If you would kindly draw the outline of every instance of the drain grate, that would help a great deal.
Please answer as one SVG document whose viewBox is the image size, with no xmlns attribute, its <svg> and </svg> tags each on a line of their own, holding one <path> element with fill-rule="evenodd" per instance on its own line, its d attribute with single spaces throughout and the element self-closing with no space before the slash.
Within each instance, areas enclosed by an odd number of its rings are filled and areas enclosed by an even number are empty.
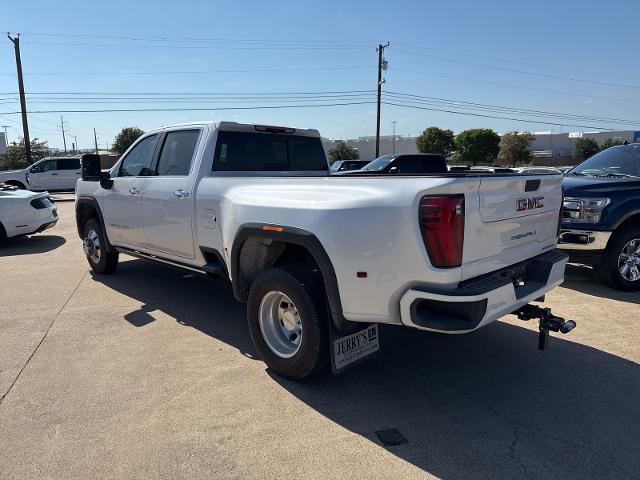
<svg viewBox="0 0 640 480">
<path fill-rule="evenodd" d="M 374 432 L 375 434 L 385 447 L 391 446 L 395 446 L 403 444 L 408 443 L 408 440 L 402 435 L 398 429 L 394 428 L 390 429 L 380 430 Z"/>
</svg>

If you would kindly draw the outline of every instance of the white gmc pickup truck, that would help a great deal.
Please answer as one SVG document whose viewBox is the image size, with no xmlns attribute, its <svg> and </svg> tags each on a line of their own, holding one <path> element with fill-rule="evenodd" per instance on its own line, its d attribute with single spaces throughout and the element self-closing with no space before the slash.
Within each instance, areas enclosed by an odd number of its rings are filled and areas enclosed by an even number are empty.
<svg viewBox="0 0 640 480">
<path fill-rule="evenodd" d="M 560 175 L 493 174 L 473 172 L 410 176 L 370 174 L 331 177 L 318 131 L 225 122 L 206 122 L 166 127 L 146 133 L 128 150 L 110 171 L 101 172 L 95 156 L 83 156 L 83 175 L 76 187 L 77 226 L 90 267 L 97 273 L 108 274 L 116 270 L 119 252 L 208 275 L 223 275 L 231 280 L 236 300 L 247 303 L 248 326 L 254 345 L 268 366 L 280 375 L 301 380 L 331 363 L 335 371 L 378 350 L 377 324 L 384 323 L 443 333 L 468 333 L 513 312 L 523 319 L 540 318 L 541 349 L 550 330 L 568 332 L 576 323 L 553 316 L 549 310 L 527 304 L 563 282 L 567 255 L 556 250 L 562 194 Z"/>
</svg>

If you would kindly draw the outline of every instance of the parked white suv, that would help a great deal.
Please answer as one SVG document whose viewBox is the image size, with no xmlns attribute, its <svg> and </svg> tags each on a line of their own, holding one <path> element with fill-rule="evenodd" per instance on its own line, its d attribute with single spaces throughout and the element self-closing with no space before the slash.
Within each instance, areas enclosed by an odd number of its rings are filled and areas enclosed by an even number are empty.
<svg viewBox="0 0 640 480">
<path fill-rule="evenodd" d="M 47 191 L 74 190 L 76 182 L 80 177 L 81 173 L 81 163 L 79 157 L 58 157 L 54 158 L 46 158 L 39 161 L 32 165 L 27 174 L 30 189 L 36 191 Z"/>
<path fill-rule="evenodd" d="M 75 189 L 76 181 L 81 177 L 81 164 L 80 157 L 48 157 L 40 160 L 25 169 L 0 172 L 0 183 L 15 186 L 21 189 L 29 189 L 35 191 L 71 191 Z"/>
</svg>

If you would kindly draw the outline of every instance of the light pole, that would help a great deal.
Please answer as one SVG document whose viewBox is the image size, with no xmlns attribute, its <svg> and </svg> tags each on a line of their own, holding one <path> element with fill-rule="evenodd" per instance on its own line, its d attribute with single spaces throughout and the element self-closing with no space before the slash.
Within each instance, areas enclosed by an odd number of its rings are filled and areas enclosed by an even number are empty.
<svg viewBox="0 0 640 480">
<path fill-rule="evenodd" d="M 8 137 L 7 128 L 10 126 L 5 125 L 1 127 L 4 129 L 5 139 L 5 147 L 8 147 Z"/>
<path fill-rule="evenodd" d="M 392 152 L 393 154 L 397 153 L 395 151 L 396 133 L 396 127 L 397 121 L 392 121 L 393 128 L 392 147 Z"/>
</svg>

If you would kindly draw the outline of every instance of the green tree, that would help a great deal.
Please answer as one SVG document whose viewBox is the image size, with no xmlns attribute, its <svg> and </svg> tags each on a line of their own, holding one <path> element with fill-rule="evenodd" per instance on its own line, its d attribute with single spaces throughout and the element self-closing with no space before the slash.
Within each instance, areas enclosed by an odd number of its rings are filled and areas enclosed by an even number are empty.
<svg viewBox="0 0 640 480">
<path fill-rule="evenodd" d="M 600 147 L 595 139 L 588 138 L 577 138 L 574 143 L 575 156 L 581 160 L 585 160 L 592 156 L 600 151 Z"/>
<path fill-rule="evenodd" d="M 500 150 L 497 158 L 506 165 L 510 164 L 515 167 L 519 164 L 525 164 L 530 163 L 533 157 L 530 147 L 536 136 L 529 132 L 523 132 L 513 131 L 502 135 L 500 142 Z"/>
<path fill-rule="evenodd" d="M 453 130 L 448 129 L 442 129 L 434 126 L 426 129 L 416 138 L 416 144 L 418 152 L 423 153 L 430 153 L 441 154 L 447 157 L 455 150 L 455 142 Z"/>
<path fill-rule="evenodd" d="M 624 142 L 620 140 L 611 138 L 607 138 L 600 146 L 600 150 L 604 150 L 613 146 L 615 146 L 622 145 Z"/>
<path fill-rule="evenodd" d="M 492 163 L 496 158 L 499 152 L 500 137 L 494 130 L 481 128 L 479 129 L 472 129 L 466 130 L 457 135 L 455 139 L 456 151 L 456 158 L 463 163 L 471 163 L 476 166 L 479 163 Z"/>
<path fill-rule="evenodd" d="M 26 158 L 26 152 L 23 138 L 20 138 L 18 143 L 12 142 L 7 148 L 4 154 L 0 155 L 0 171 L 4 170 L 21 169 L 28 167 L 29 165 Z M 37 138 L 33 138 L 31 141 L 31 151 L 33 163 L 49 154 L 49 149 L 47 145 L 47 141 L 42 141 Z"/>
<path fill-rule="evenodd" d="M 329 156 L 332 163 L 338 160 L 354 160 L 359 159 L 359 153 L 357 149 L 349 146 L 343 141 L 337 141 L 336 146 L 329 151 Z"/>
<path fill-rule="evenodd" d="M 135 127 L 124 127 L 116 137 L 112 146 L 112 151 L 120 155 L 124 153 L 144 132 L 144 131 L 139 128 Z"/>
</svg>

